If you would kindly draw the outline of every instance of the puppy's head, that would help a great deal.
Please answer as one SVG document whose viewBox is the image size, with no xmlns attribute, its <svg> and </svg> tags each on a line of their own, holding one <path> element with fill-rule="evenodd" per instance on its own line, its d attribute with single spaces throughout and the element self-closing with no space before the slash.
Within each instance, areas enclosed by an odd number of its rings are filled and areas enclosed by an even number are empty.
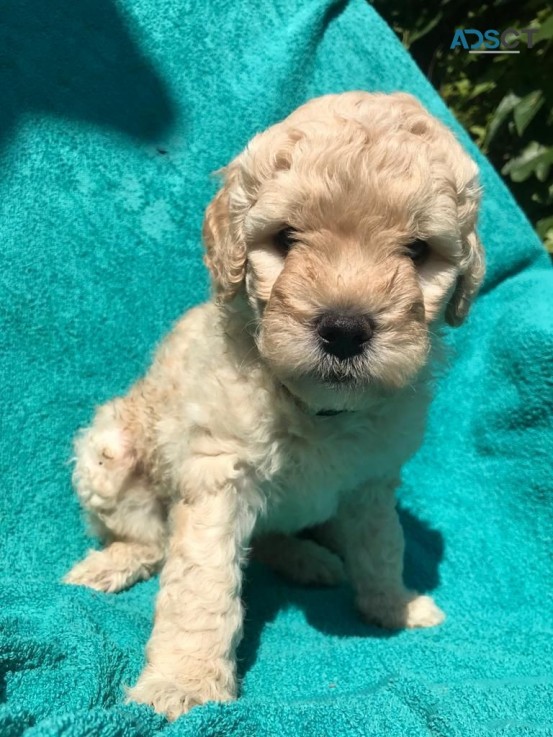
<svg viewBox="0 0 553 737">
<path fill-rule="evenodd" d="M 444 319 L 453 326 L 462 323 L 483 276 L 483 257 L 475 229 L 479 199 L 477 169 L 448 129 L 428 114 L 413 97 L 403 94 L 385 95 L 354 92 L 314 99 L 259 136 L 225 170 L 225 184 L 208 208 L 203 229 L 208 262 L 219 301 L 232 300 L 239 292 L 247 296 L 259 352 L 278 378 L 296 395 L 315 408 L 343 409 L 360 407 L 374 391 L 403 387 L 412 382 L 427 360 L 432 332 Z"/>
</svg>

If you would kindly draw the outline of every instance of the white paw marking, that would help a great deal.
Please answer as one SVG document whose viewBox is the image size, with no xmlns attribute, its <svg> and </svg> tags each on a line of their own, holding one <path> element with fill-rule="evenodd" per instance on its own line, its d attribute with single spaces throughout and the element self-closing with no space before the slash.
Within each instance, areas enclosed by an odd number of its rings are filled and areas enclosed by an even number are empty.
<svg viewBox="0 0 553 737">
<path fill-rule="evenodd" d="M 431 597 L 413 592 L 405 592 L 392 595 L 367 594 L 358 598 L 358 606 L 367 621 L 387 629 L 420 628 L 432 627 L 444 622 L 445 614 L 435 603 Z"/>
<path fill-rule="evenodd" d="M 416 628 L 431 627 L 441 624 L 445 619 L 445 614 L 435 603 L 431 597 L 423 595 L 417 595 L 407 604 L 406 611 L 406 627 L 411 628 Z"/>
</svg>

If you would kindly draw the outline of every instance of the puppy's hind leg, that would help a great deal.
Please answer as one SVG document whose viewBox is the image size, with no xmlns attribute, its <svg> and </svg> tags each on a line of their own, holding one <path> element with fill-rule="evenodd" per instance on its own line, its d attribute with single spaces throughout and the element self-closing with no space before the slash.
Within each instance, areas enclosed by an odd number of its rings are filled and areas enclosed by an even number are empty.
<svg viewBox="0 0 553 737">
<path fill-rule="evenodd" d="M 101 551 L 90 550 L 84 560 L 74 566 L 64 579 L 65 583 L 87 586 L 100 591 L 114 593 L 129 587 L 138 581 L 148 579 L 159 570 L 164 559 L 165 531 L 164 509 L 141 479 L 135 478 L 125 491 L 117 507 L 108 511 L 89 511 L 92 523 L 109 544 Z"/>
<path fill-rule="evenodd" d="M 345 578 L 344 568 L 341 560 L 338 555 L 313 540 L 287 535 L 274 533 L 261 536 L 253 542 L 252 551 L 254 559 L 263 563 L 276 572 L 294 582 L 302 585 L 325 586 L 337 585 L 343 582 Z"/>
<path fill-rule="evenodd" d="M 139 580 L 147 580 L 158 570 L 163 558 L 161 550 L 152 546 L 125 542 L 114 542 L 102 551 L 90 551 L 84 560 L 74 566 L 64 579 L 64 583 L 84 586 L 108 593 L 115 593 L 131 586 Z"/>
<path fill-rule="evenodd" d="M 75 444 L 76 462 L 73 480 L 78 495 L 96 531 L 109 545 L 102 551 L 92 551 L 66 575 L 64 581 L 69 584 L 82 585 L 106 592 L 116 592 L 128 587 L 137 581 L 148 578 L 159 569 L 164 557 L 165 511 L 162 504 L 139 469 L 132 439 L 118 418 L 117 405 L 113 402 L 101 408 L 93 424 L 78 437 Z"/>
</svg>

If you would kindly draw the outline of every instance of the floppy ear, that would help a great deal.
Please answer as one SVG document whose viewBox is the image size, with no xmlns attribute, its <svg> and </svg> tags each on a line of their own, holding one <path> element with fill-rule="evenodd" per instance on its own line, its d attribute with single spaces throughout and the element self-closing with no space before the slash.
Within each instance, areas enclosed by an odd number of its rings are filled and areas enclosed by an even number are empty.
<svg viewBox="0 0 553 737">
<path fill-rule="evenodd" d="M 210 271 L 217 298 L 226 301 L 232 299 L 238 291 L 245 275 L 246 253 L 246 247 L 241 225 L 241 220 L 233 210 L 233 187 L 237 186 L 237 175 L 236 166 L 232 164 L 219 172 L 225 176 L 225 182 L 222 188 L 207 207 L 203 225 L 203 238 L 206 249 L 205 262 Z"/>
<path fill-rule="evenodd" d="M 471 161 L 472 176 L 462 184 L 458 191 L 458 218 L 460 227 L 461 245 L 460 273 L 452 296 L 446 308 L 445 318 L 448 323 L 455 327 L 461 325 L 468 313 L 471 304 L 483 280 L 485 269 L 484 252 L 476 231 L 476 224 L 480 202 L 480 192 L 475 165 Z"/>
</svg>

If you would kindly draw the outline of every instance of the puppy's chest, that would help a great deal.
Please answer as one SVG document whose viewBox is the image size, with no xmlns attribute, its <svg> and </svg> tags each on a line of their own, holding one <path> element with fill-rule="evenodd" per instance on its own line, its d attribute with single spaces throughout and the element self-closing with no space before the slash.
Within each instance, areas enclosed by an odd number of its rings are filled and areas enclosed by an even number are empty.
<svg viewBox="0 0 553 737">
<path fill-rule="evenodd" d="M 335 515 L 341 496 L 366 482 L 395 478 L 401 465 L 413 449 L 413 433 L 403 433 L 399 427 L 391 427 L 389 422 L 372 422 L 362 419 L 340 416 L 315 419 L 305 433 L 284 435 L 277 444 L 275 470 L 263 481 L 261 490 L 266 502 L 266 513 L 258 523 L 258 531 L 277 531 L 290 533 L 326 520 Z"/>
</svg>

